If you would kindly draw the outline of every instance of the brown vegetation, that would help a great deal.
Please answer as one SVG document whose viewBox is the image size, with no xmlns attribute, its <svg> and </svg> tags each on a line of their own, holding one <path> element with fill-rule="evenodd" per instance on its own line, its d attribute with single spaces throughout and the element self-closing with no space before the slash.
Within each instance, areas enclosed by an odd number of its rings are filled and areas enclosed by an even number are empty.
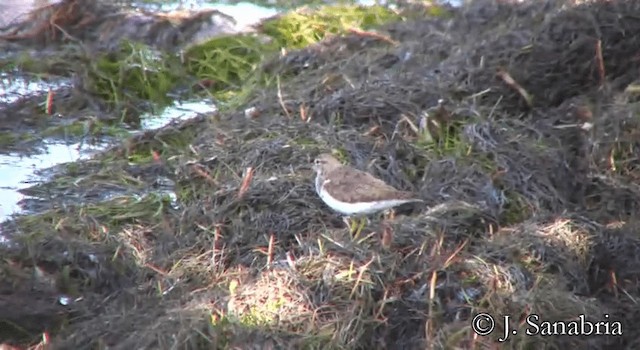
<svg viewBox="0 0 640 350">
<path fill-rule="evenodd" d="M 640 312 L 639 160 L 638 71 L 640 64 L 640 2 L 616 0 L 574 4 L 569 1 L 475 1 L 446 15 L 393 23 L 368 36 L 356 31 L 282 56 L 264 64 L 264 69 L 281 80 L 276 87 L 258 92 L 245 107 L 260 111 L 247 119 L 243 110 L 191 121 L 186 127 L 168 126 L 166 130 L 189 131 L 189 146 L 176 150 L 166 147 L 165 136 L 148 134 L 120 148 L 85 163 L 70 176 L 82 179 L 67 190 L 73 192 L 99 188 L 105 159 L 109 159 L 108 171 L 128 175 L 127 186 L 151 187 L 159 179 L 169 178 L 178 196 L 178 201 L 125 197 L 112 199 L 108 205 L 62 206 L 35 219 L 21 218 L 1 228 L 23 243 L 1 252 L 0 339 L 17 343 L 56 324 L 51 341 L 56 349 L 202 348 L 457 349 L 528 348 L 570 349 L 638 348 Z M 332 150 L 398 188 L 417 190 L 430 208 L 400 214 L 385 223 L 374 217 L 359 237 L 351 237 L 343 223 L 314 195 L 310 162 L 316 154 Z M 504 326 L 499 319 L 496 333 L 484 338 L 472 333 L 471 318 L 479 312 L 512 316 L 512 327 L 532 312 L 549 321 L 572 320 L 583 314 L 590 320 L 603 320 L 605 314 L 623 324 L 623 336 L 549 337 L 512 336 L 508 344 L 497 343 Z M 126 154 L 162 148 L 164 153 L 146 165 L 131 165 Z M 34 277 L 23 272 L 34 268 L 57 280 L 28 288 Z M 83 299 L 55 309 L 41 300 L 55 301 L 62 292 Z"/>
</svg>

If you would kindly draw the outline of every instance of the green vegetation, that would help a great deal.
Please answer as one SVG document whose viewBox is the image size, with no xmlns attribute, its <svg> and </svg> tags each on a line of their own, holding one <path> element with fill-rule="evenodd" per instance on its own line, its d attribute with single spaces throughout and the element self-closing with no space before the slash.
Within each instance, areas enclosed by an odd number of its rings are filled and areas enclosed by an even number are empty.
<svg viewBox="0 0 640 350">
<path fill-rule="evenodd" d="M 261 30 L 276 41 L 280 47 L 291 49 L 302 48 L 319 41 L 331 34 L 343 34 L 352 29 L 366 30 L 388 22 L 401 20 L 403 18 L 385 7 L 379 6 L 366 7 L 362 6 L 328 6 L 316 11 L 297 11 L 288 13 L 276 19 L 264 23 Z"/>
<path fill-rule="evenodd" d="M 255 1 L 252 1 L 252 3 L 265 8 L 273 8 L 286 11 L 294 10 L 304 6 L 313 7 L 317 7 L 327 5 L 327 2 L 322 0 L 272 0 L 274 1 L 266 0 L 259 0 Z M 352 0 L 339 0 L 331 2 L 332 4 L 343 5 L 357 5 L 359 2 Z M 228 0 L 223 2 L 226 3 L 231 4 L 240 3 L 244 0 Z"/>
<path fill-rule="evenodd" d="M 216 91 L 232 88 L 237 90 L 251 75 L 267 51 L 266 46 L 262 44 L 257 36 L 253 35 L 240 35 L 238 36 L 227 36 L 213 39 L 189 49 L 185 55 L 187 62 L 187 69 L 189 73 L 197 77 L 201 80 L 211 81 Z"/>
<path fill-rule="evenodd" d="M 358 349 L 395 348 L 471 349 L 606 348 L 631 344 L 640 333 L 628 328 L 618 337 L 528 337 L 521 333 L 500 344 L 496 334 L 479 338 L 469 326 L 474 314 L 513 315 L 514 326 L 522 315 L 536 313 L 550 320 L 576 320 L 576 314 L 599 320 L 605 312 L 627 324 L 637 323 L 638 315 L 631 312 L 640 298 L 639 261 L 632 257 L 640 248 L 634 216 L 640 206 L 634 169 L 639 148 L 634 142 L 640 122 L 617 87 L 605 89 L 587 79 L 593 72 L 593 43 L 584 50 L 567 50 L 565 41 L 556 39 L 569 17 L 599 28 L 606 46 L 605 62 L 634 64 L 632 48 L 640 29 L 634 18 L 619 17 L 619 3 L 614 10 L 595 2 L 579 7 L 532 3 L 499 5 L 494 11 L 502 26 L 484 25 L 487 8 L 470 6 L 445 23 L 424 18 L 423 14 L 447 15 L 435 7 L 396 13 L 381 7 L 331 6 L 288 13 L 264 23 L 259 34 L 219 37 L 188 48 L 181 56 L 155 54 L 145 47 L 126 43 L 117 53 L 97 56 L 90 67 L 79 67 L 90 91 L 117 111 L 108 118 L 50 126 L 46 134 L 77 136 L 120 135 L 113 125 L 139 121 L 146 104 L 164 106 L 170 95 L 214 97 L 218 112 L 135 134 L 94 158 L 61 166 L 43 183 L 23 190 L 25 205 L 36 212 L 2 225 L 2 233 L 18 244 L 0 246 L 0 281 L 6 286 L 0 306 L 0 337 L 29 346 L 76 349 L 128 348 L 225 349 Z M 343 162 L 365 167 L 399 188 L 412 191 L 425 201 L 398 208 L 394 215 L 373 215 L 349 227 L 315 195 L 310 161 L 321 152 L 332 152 Z M 582 93 L 598 101 L 598 125 L 587 132 L 573 125 L 571 108 Z M 515 38 L 535 36 L 544 51 L 507 47 Z M 636 72 L 606 66 L 611 81 L 633 81 Z M 533 113 L 515 89 L 519 84 L 539 98 Z M 420 130 L 420 111 L 431 111 L 435 122 Z M 432 110 L 426 104 L 441 98 L 451 103 Z M 0 142 L 13 143 L 24 137 L 0 134 Z M 509 80 L 494 77 L 498 67 L 509 72 Z M 56 305 L 63 292 L 75 301 Z M 613 26 L 624 28 L 629 35 L 622 40 Z M 389 26 L 377 32 L 371 28 L 390 20 Z M 582 154 L 571 147 L 587 144 Z M 566 27 L 570 39 L 578 27 Z M 558 100 L 544 106 L 546 95 Z M 571 169 L 582 161 L 587 169 Z M 251 107 L 260 113 L 243 115 Z"/>
<path fill-rule="evenodd" d="M 185 55 L 187 62 L 187 70 L 219 100 L 221 109 L 230 110 L 241 106 L 256 90 L 275 85 L 278 78 L 264 73 L 260 68 L 261 63 L 279 53 L 281 49 L 289 50 L 301 48 L 322 40 L 326 35 L 347 33 L 351 29 L 367 29 L 402 18 L 383 6 L 364 7 L 339 5 L 322 7 L 315 11 L 295 11 L 264 22 L 261 27 L 260 34 L 227 36 L 213 39 L 190 48 Z"/>
<path fill-rule="evenodd" d="M 141 44 L 128 42 L 123 42 L 119 51 L 104 55 L 91 64 L 91 69 L 87 72 L 89 89 L 99 95 L 106 101 L 117 106 L 125 106 L 132 101 L 146 100 L 160 107 L 169 104 L 172 100 L 168 95 L 182 80 L 184 75 L 177 59 L 167 55 L 158 53 Z"/>
</svg>

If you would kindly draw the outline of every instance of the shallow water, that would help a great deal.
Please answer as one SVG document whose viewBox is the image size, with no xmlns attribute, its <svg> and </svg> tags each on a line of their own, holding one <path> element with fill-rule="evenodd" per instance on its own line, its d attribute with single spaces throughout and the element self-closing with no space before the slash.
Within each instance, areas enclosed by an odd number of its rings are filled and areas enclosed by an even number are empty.
<svg viewBox="0 0 640 350">
<path fill-rule="evenodd" d="M 62 141 L 44 140 L 41 153 L 29 156 L 21 155 L 16 153 L 0 154 L 0 222 L 7 220 L 14 214 L 22 212 L 19 202 L 26 197 L 18 191 L 44 180 L 34 174 L 39 170 L 46 169 L 60 164 L 84 159 L 106 148 L 107 144 L 92 145 L 84 143 L 66 143 Z M 159 11 L 188 10 L 204 10 L 215 9 L 235 18 L 240 29 L 258 22 L 262 19 L 277 14 L 278 9 L 262 7 L 248 2 L 226 3 L 217 3 L 191 0 L 193 1 L 179 1 L 158 5 L 133 1 L 129 3 L 135 8 Z M 39 79 L 10 78 L 5 74 L 0 76 L 0 105 L 14 102 L 20 98 L 44 93 L 68 85 L 67 81 L 61 80 L 46 82 Z M 210 112 L 216 108 L 210 101 L 193 101 L 180 104 L 176 103 L 159 115 L 147 115 L 142 117 L 142 130 L 159 128 L 175 119 L 189 119 L 200 113 Z M 33 0 L 28 1 L 14 0 L 1 0 L 0 5 L 0 27 L 4 26 L 25 14 L 30 10 L 58 2 L 59 1 Z M 360 0 L 355 2 L 365 5 L 371 5 L 385 1 L 367 0 Z M 453 0 L 448 3 L 459 5 L 462 0 Z M 0 244 L 3 238 L 0 233 Z"/>
<path fill-rule="evenodd" d="M 30 186 L 38 181 L 38 177 L 34 175 L 35 171 L 63 163 L 83 159 L 100 150 L 104 147 L 87 145 L 79 149 L 79 144 L 68 144 L 52 142 L 45 142 L 44 147 L 45 151 L 41 154 L 29 156 L 22 156 L 18 154 L 8 154 L 0 155 L 0 222 L 3 221 L 12 214 L 20 211 L 19 202 L 25 197 L 17 191 Z"/>
<path fill-rule="evenodd" d="M 50 90 L 54 90 L 67 86 L 71 86 L 71 84 L 68 80 L 62 79 L 57 79 L 53 81 L 46 81 L 42 79 L 28 79 L 15 74 L 10 75 L 6 73 L 0 73 L 0 105 L 13 103 L 25 97 L 40 94 L 44 94 Z"/>
<path fill-rule="evenodd" d="M 41 7 L 57 3 L 59 0 L 53 1 L 55 0 L 2 0 L 0 3 L 0 27 L 3 27 L 19 19 L 25 15 L 32 10 Z"/>
<path fill-rule="evenodd" d="M 14 153 L 0 155 L 0 222 L 8 219 L 11 215 L 23 211 L 18 203 L 26 197 L 18 191 L 25 188 L 32 186 L 43 179 L 35 174 L 36 171 L 52 167 L 59 164 L 85 159 L 106 148 L 109 144 L 105 143 L 96 145 L 75 143 L 69 144 L 63 142 L 47 140 L 43 145 L 44 152 L 30 156 L 26 156 Z M 172 106 L 166 109 L 159 115 L 147 115 L 142 122 L 142 130 L 146 130 L 159 128 L 174 120 L 184 120 L 192 118 L 199 114 L 215 111 L 215 106 L 209 101 L 192 101 L 181 103 L 177 102 Z"/>
<path fill-rule="evenodd" d="M 26 197 L 19 191 L 35 184 L 44 179 L 34 174 L 38 171 L 64 163 L 72 162 L 90 157 L 108 146 L 107 142 L 93 146 L 86 143 L 70 143 L 45 139 L 40 147 L 41 152 L 34 155 L 27 155 L 15 153 L 0 154 L 0 223 L 14 215 L 23 211 L 19 203 Z M 247 2 L 232 4 L 218 4 L 201 1 L 179 1 L 168 4 L 153 5 L 131 2 L 133 7 L 158 11 L 215 9 L 232 16 L 236 19 L 239 29 L 258 22 L 262 19 L 276 14 L 278 10 L 261 7 Z M 46 94 L 50 89 L 54 91 L 63 86 L 68 85 L 68 81 L 60 80 L 46 82 L 41 79 L 30 79 L 2 74 L 0 78 L 0 105 L 6 105 L 25 97 Z M 175 119 L 182 120 L 192 118 L 199 114 L 213 111 L 216 107 L 209 101 L 189 101 L 181 104 L 177 102 L 171 107 L 167 108 L 159 115 L 147 115 L 142 117 L 142 130 L 160 128 Z M 54 1 L 30 0 L 32 1 L 4 0 L 0 3 L 0 27 L 7 25 L 34 9 L 58 2 Z M 0 243 L 4 242 L 0 234 Z"/>
<path fill-rule="evenodd" d="M 211 10 L 217 10 L 234 18 L 237 22 L 236 29 L 240 31 L 254 24 L 258 23 L 261 19 L 273 16 L 279 12 L 277 9 L 264 7 L 248 2 L 238 2 L 231 4 L 220 2 L 196 1 L 193 0 L 189 1 L 181 1 L 163 4 L 150 4 L 146 3 L 132 2 L 132 7 L 154 11 L 159 11 L 166 12 L 184 10 L 198 11 Z"/>
</svg>

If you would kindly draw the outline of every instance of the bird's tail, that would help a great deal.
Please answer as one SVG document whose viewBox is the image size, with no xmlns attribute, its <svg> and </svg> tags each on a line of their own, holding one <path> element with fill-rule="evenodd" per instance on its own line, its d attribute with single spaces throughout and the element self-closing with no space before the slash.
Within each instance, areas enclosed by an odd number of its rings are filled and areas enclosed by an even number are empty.
<svg viewBox="0 0 640 350">
<path fill-rule="evenodd" d="M 404 190 L 401 194 L 401 198 L 406 201 L 406 203 L 420 202 L 424 202 L 425 201 L 421 199 L 416 197 L 416 194 L 411 192 L 405 191 Z"/>
</svg>

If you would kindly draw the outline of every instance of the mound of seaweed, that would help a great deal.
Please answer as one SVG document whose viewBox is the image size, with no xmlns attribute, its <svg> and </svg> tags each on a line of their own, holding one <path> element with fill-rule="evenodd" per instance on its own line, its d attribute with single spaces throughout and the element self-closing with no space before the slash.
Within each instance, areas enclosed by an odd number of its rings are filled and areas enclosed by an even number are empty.
<svg viewBox="0 0 640 350">
<path fill-rule="evenodd" d="M 66 219 L 52 220 L 46 227 L 24 218 L 11 225 L 14 233 L 30 233 L 30 240 L 6 253 L 7 261 L 29 265 L 21 256 L 36 256 L 32 260 L 67 272 L 54 286 L 76 286 L 69 294 L 82 292 L 84 301 L 42 313 L 72 315 L 51 341 L 56 348 L 268 348 L 334 348 L 338 349 L 435 348 L 637 348 L 640 334 L 633 326 L 639 321 L 640 263 L 638 160 L 640 128 L 637 108 L 640 28 L 640 3 L 633 1 L 551 1 L 511 2 L 486 0 L 447 10 L 449 15 L 393 23 L 375 32 L 354 32 L 266 61 L 262 70 L 281 77 L 281 84 L 255 95 L 244 111 L 192 121 L 186 128 L 192 137 L 184 152 L 142 169 L 116 157 L 87 161 L 74 175 L 79 178 L 114 173 L 138 183 L 152 183 L 162 176 L 174 182 L 179 204 L 151 197 L 114 199 L 107 210 L 96 206 L 60 208 Z M 356 167 L 368 170 L 397 187 L 417 191 L 427 204 L 387 220 L 376 218 L 355 238 L 313 192 L 310 162 L 316 154 L 330 150 Z M 623 333 L 585 337 L 511 335 L 505 344 L 499 341 L 505 330 L 503 314 L 511 316 L 510 328 L 524 330 L 532 313 L 549 322 L 579 320 L 620 322 Z M 0 315 L 19 314 L 5 300 L 56 295 L 51 286 L 19 295 L 3 289 Z M 485 337 L 473 333 L 472 318 L 481 312 L 497 316 L 496 331 Z M 143 137 L 120 148 L 121 152 L 167 141 L 162 134 Z M 157 208 L 151 217 L 132 209 L 140 206 Z M 2 322 L 21 325 L 20 316 Z"/>
</svg>

